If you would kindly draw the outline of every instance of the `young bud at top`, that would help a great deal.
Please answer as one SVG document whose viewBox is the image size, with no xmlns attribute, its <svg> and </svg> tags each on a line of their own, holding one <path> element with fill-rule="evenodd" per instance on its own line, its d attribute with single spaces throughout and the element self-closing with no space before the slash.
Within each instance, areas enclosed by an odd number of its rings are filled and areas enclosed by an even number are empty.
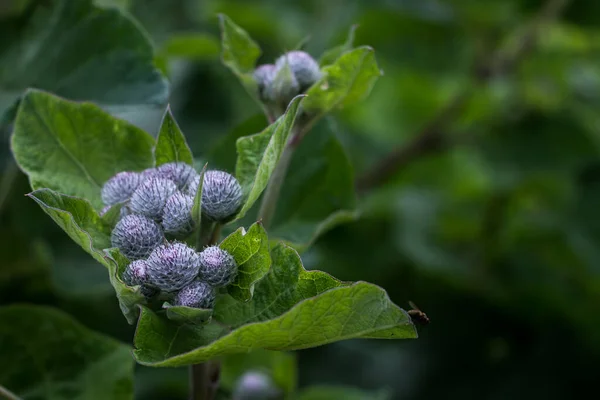
<svg viewBox="0 0 600 400">
<path fill-rule="evenodd" d="M 175 236 L 186 236 L 192 232 L 194 228 L 194 223 L 192 218 L 191 211 L 193 206 L 194 198 L 186 195 L 180 192 L 177 192 L 169 197 L 165 205 L 163 213 L 162 225 L 165 233 Z"/>
<path fill-rule="evenodd" d="M 120 172 L 108 180 L 104 185 L 101 192 L 101 196 L 103 203 L 107 206 L 111 206 L 128 200 L 139 185 L 140 183 L 140 174 L 133 172 Z"/>
<path fill-rule="evenodd" d="M 181 289 L 176 295 L 173 300 L 173 305 L 208 309 L 213 308 L 216 296 L 216 290 L 208 284 L 202 281 L 196 279 L 186 286 Z"/>
<path fill-rule="evenodd" d="M 215 287 L 221 287 L 226 286 L 233 282 L 237 274 L 237 264 L 231 254 L 217 246 L 211 246 L 204 249 L 200 254 L 200 266 L 199 275 L 202 280 Z"/>
<path fill-rule="evenodd" d="M 291 51 L 280 57 L 276 62 L 276 67 L 280 68 L 287 62 L 293 74 L 300 86 L 300 90 L 303 92 L 315 83 L 322 75 L 318 64 L 308 53 L 301 51 Z"/>
<path fill-rule="evenodd" d="M 183 243 L 175 242 L 157 247 L 150 255 L 147 260 L 148 265 L 146 269 L 149 283 L 158 288 L 164 291 L 171 292 L 179 290 L 188 284 L 197 277 L 200 266 L 200 259 L 198 255 L 194 250 Z"/>
<path fill-rule="evenodd" d="M 146 180 L 135 190 L 131 198 L 129 207 L 133 213 L 140 214 L 157 221 L 161 220 L 164 207 L 169 197 L 177 191 L 177 185 L 168 179 L 154 177 Z"/>
<path fill-rule="evenodd" d="M 131 260 L 135 260 L 147 257 L 152 251 L 164 241 L 163 233 L 157 223 L 146 217 L 139 215 L 132 214 L 126 216 L 118 222 L 112 232 L 111 241 L 113 246 L 119 248 L 124 255 Z"/>
<path fill-rule="evenodd" d="M 194 179 L 198 175 L 193 167 L 183 162 L 172 162 L 170 163 L 163 164 L 156 168 L 156 172 L 157 176 L 173 181 L 177 186 L 179 190 L 184 190 Z"/>
<path fill-rule="evenodd" d="M 144 260 L 135 260 L 128 265 L 122 275 L 122 279 L 127 285 L 132 286 L 141 285 L 147 282 L 147 273 L 146 275 L 147 262 Z"/>
<path fill-rule="evenodd" d="M 204 176 L 202 192 L 202 212 L 209 220 L 223 222 L 234 215 L 241 205 L 243 196 L 242 189 L 236 178 L 232 175 L 223 171 L 212 170 L 206 172 Z M 195 196 L 200 179 L 196 179 L 187 192 L 191 196 Z"/>
<path fill-rule="evenodd" d="M 258 86 L 258 90 L 260 99 L 264 102 L 271 102 L 276 100 L 273 97 L 273 93 L 272 86 L 276 73 L 276 69 L 275 65 L 271 64 L 265 64 L 261 65 L 255 69 L 253 76 Z"/>
<path fill-rule="evenodd" d="M 269 376 L 259 371 L 248 371 L 240 377 L 236 385 L 233 396 L 233 400 L 262 400 L 277 399 L 281 394 L 279 389 L 275 385 Z"/>
</svg>

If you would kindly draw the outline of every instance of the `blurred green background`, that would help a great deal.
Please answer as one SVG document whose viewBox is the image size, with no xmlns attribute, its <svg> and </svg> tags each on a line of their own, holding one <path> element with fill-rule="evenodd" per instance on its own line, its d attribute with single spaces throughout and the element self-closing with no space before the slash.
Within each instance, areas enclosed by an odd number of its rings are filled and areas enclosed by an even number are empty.
<svg viewBox="0 0 600 400">
<path fill-rule="evenodd" d="M 302 256 L 306 267 L 324 270 L 343 280 L 366 280 L 385 287 L 394 303 L 406 308 L 411 299 L 432 319 L 416 341 L 348 341 L 298 352 L 300 387 L 321 383 L 350 385 L 374 391 L 387 387 L 394 399 L 572 399 L 594 391 L 600 372 L 600 152 L 600 1 L 568 1 L 559 16 L 545 15 L 532 41 L 521 50 L 523 34 L 548 3 L 540 0 L 331 0 L 287 1 L 152 0 L 104 1 L 96 3 L 124 6 L 150 34 L 156 46 L 156 63 L 165 71 L 171 83 L 170 105 L 195 155 L 204 158 L 236 128 L 246 135 L 261 130 L 266 122 L 239 82 L 219 61 L 217 13 L 226 13 L 263 47 L 263 63 L 300 44 L 314 56 L 344 41 L 351 26 L 357 23 L 355 45 L 372 45 L 384 74 L 367 100 L 320 122 L 310 135 L 331 131 L 342 141 L 358 179 L 394 148 L 402 148 L 424 133 L 441 112 L 460 97 L 460 105 L 445 115 L 433 142 L 419 149 L 382 184 L 372 186 L 359 195 L 360 220 L 332 229 Z M 19 174 L 10 185 L 0 186 L 3 199 L 0 211 L 0 304 L 19 302 L 55 305 L 89 327 L 130 343 L 133 330 L 122 316 L 105 271 L 70 240 L 25 194 L 30 190 L 25 175 Z M 136 367 L 136 394 L 139 399 L 186 399 L 186 371 Z M 155 135 L 163 109 L 149 109 L 129 117 Z M 4 178 L 11 166 L 7 127 L 0 155 Z M 489 72 L 498 58 L 522 51 L 516 63 Z"/>
</svg>

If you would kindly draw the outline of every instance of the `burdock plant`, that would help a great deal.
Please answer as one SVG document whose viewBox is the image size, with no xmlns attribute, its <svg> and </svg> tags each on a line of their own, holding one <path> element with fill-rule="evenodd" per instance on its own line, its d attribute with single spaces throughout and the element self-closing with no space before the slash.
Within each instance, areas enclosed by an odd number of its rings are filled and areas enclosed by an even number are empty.
<svg viewBox="0 0 600 400">
<path fill-rule="evenodd" d="M 308 135 L 316 122 L 339 107 L 346 107 L 365 97 L 380 74 L 371 47 L 353 47 L 351 41 L 327 52 L 321 59 L 301 51 L 283 53 L 269 64 L 257 67 L 260 49 L 248 34 L 226 17 L 221 15 L 223 59 L 265 112 L 270 124 L 263 131 L 238 138 L 235 148 L 225 150 L 238 153 L 235 169 L 217 170 L 220 161 L 203 152 L 204 168 L 194 168 L 194 157 L 169 109 L 165 113 L 157 138 L 89 103 L 74 103 L 39 90 L 30 90 L 21 98 L 11 145 L 20 168 L 29 176 L 33 191 L 29 195 L 77 244 L 106 267 L 125 319 L 136 326 L 133 356 L 139 364 L 156 367 L 190 366 L 193 399 L 211 399 L 215 397 L 220 358 L 257 349 L 297 350 L 353 338 L 399 339 L 416 337 L 416 330 L 407 313 L 391 302 L 383 288 L 364 282 L 342 282 L 319 270 L 305 271 L 299 254 L 334 224 L 356 218 L 351 172 L 338 139 L 327 133 Z M 234 393 L 237 398 L 252 398 L 254 392 L 283 397 L 286 390 L 259 373 L 242 378 Z M 295 185 L 285 186 L 287 174 L 293 174 Z M 255 220 L 250 226 L 242 226 L 242 221 Z M 73 125 L 71 121 L 86 121 L 85 125 Z M 292 160 L 296 150 L 303 153 Z M 273 227 L 270 238 L 266 230 Z"/>
</svg>

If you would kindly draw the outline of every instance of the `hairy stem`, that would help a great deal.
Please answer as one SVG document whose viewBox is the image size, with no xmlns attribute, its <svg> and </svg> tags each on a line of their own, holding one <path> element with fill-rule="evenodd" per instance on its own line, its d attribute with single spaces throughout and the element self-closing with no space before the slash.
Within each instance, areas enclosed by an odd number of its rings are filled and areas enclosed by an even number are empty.
<svg viewBox="0 0 600 400">
<path fill-rule="evenodd" d="M 263 197 L 258 215 L 258 219 L 262 221 L 263 226 L 268 229 L 274 215 L 282 186 L 296 146 L 297 148 L 299 132 L 294 131 L 283 151 L 270 179 L 267 188 Z"/>
<path fill-rule="evenodd" d="M 211 400 L 215 398 L 219 383 L 221 366 L 219 361 L 214 360 L 205 363 L 189 365 L 190 400 Z M 210 222 L 199 229 L 196 249 L 199 253 L 206 246 L 214 245 L 218 243 L 220 239 L 222 226 L 219 222 Z"/>
</svg>

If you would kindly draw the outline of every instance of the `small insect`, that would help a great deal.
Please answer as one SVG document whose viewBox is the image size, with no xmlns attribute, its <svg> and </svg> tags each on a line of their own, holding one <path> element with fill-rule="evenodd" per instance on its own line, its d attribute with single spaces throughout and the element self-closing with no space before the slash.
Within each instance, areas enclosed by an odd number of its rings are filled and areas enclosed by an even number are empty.
<svg viewBox="0 0 600 400">
<path fill-rule="evenodd" d="M 412 309 L 408 310 L 408 313 L 411 318 L 414 322 L 424 326 L 425 325 L 429 324 L 430 320 L 426 314 L 422 311 L 419 308 L 416 304 L 409 300 L 409 304 Z"/>
</svg>

